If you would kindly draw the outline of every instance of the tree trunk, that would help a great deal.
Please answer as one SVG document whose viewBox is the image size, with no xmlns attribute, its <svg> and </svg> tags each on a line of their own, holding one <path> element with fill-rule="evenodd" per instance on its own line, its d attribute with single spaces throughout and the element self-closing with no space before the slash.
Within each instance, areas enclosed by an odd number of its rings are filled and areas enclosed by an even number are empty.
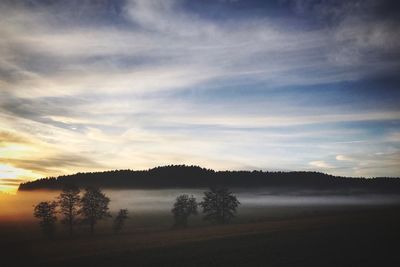
<svg viewBox="0 0 400 267">
<path fill-rule="evenodd" d="M 71 237 L 73 234 L 73 222 L 74 224 L 73 215 L 73 204 L 70 204 L 69 211 L 69 233 Z"/>
<path fill-rule="evenodd" d="M 73 234 L 73 227 L 72 223 L 70 223 L 69 228 L 69 235 L 72 236 Z"/>
<path fill-rule="evenodd" d="M 90 225 L 90 232 L 92 236 L 94 233 L 94 222 L 91 222 Z"/>
</svg>

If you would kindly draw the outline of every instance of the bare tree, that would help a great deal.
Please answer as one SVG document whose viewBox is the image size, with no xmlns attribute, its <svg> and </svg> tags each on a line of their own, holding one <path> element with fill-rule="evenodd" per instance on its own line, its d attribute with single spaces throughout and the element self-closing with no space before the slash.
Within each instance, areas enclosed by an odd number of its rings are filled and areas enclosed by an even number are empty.
<svg viewBox="0 0 400 267">
<path fill-rule="evenodd" d="M 197 213 L 197 209 L 198 205 L 196 201 L 195 197 L 191 196 L 190 197 L 186 194 L 184 194 L 177 197 L 173 207 L 172 210 L 171 210 L 174 216 L 175 224 L 176 227 L 186 227 L 188 222 L 188 218 L 192 215 L 196 215 Z"/>
<path fill-rule="evenodd" d="M 117 215 L 114 220 L 113 225 L 113 229 L 116 234 L 120 232 L 122 229 L 125 223 L 125 222 L 128 218 L 128 210 L 126 209 L 120 209 Z"/>
<path fill-rule="evenodd" d="M 97 188 L 92 188 L 90 187 L 85 189 L 85 192 L 81 200 L 81 212 L 84 217 L 85 222 L 89 223 L 91 235 L 92 233 L 93 235 L 95 226 L 98 221 L 111 216 L 108 211 L 110 207 L 108 207 L 110 200 L 101 190 Z"/>
<path fill-rule="evenodd" d="M 55 202 L 41 202 L 35 206 L 34 209 L 34 217 L 38 218 L 40 221 L 40 228 L 41 226 L 43 232 L 48 238 L 52 238 L 54 234 L 55 230 L 55 223 L 57 219 L 56 215 L 56 211 L 57 203 Z"/>
<path fill-rule="evenodd" d="M 202 202 L 200 204 L 203 209 L 203 213 L 205 214 L 204 219 L 211 221 L 215 223 L 224 224 L 229 223 L 231 219 L 235 217 L 237 209 L 240 204 L 235 195 L 226 188 L 211 188 L 210 191 L 204 192 L 205 195 Z"/>
<path fill-rule="evenodd" d="M 67 226 L 69 230 L 69 234 L 72 235 L 73 233 L 73 227 L 77 224 L 80 208 L 80 189 L 75 186 L 66 186 L 59 195 L 58 200 L 60 211 L 63 217 L 61 222 Z"/>
</svg>

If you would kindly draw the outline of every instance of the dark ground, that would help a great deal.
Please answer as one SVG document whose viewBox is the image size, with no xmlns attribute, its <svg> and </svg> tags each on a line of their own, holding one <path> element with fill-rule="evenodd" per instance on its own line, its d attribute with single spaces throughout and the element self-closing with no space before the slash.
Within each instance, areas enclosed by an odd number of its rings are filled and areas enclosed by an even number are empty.
<svg viewBox="0 0 400 267">
<path fill-rule="evenodd" d="M 296 218 L 290 218 L 251 223 L 244 223 L 221 226 L 202 226 L 179 230 L 144 230 L 127 232 L 116 236 L 99 232 L 95 237 L 80 236 L 73 239 L 61 238 L 49 241 L 36 237 L 24 240 L 1 240 L 0 246 L 2 266 L 308 266 L 400 266 L 400 206 L 374 207 L 366 209 L 326 214 L 317 214 Z"/>
</svg>

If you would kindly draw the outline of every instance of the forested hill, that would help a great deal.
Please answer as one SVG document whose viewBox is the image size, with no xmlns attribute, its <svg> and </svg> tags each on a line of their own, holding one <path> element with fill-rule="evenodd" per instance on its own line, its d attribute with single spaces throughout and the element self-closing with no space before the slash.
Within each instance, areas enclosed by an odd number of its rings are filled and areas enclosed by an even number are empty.
<svg viewBox="0 0 400 267">
<path fill-rule="evenodd" d="M 73 184 L 80 187 L 93 186 L 104 188 L 125 189 L 134 189 L 185 188 L 202 188 L 214 186 L 224 186 L 236 188 L 253 188 L 266 187 L 282 189 L 287 188 L 291 189 L 332 191 L 353 192 L 357 191 L 362 192 L 391 193 L 400 194 L 400 178 L 353 178 L 339 177 L 317 172 L 273 172 L 251 171 L 215 171 L 210 169 L 206 169 L 196 166 L 173 165 L 171 166 L 156 167 L 152 169 L 139 171 L 125 170 L 119 170 L 102 172 L 80 173 L 57 177 L 45 178 L 29 182 L 23 183 L 19 186 L 19 191 L 23 191 L 45 189 L 59 189 L 68 184 Z"/>
</svg>

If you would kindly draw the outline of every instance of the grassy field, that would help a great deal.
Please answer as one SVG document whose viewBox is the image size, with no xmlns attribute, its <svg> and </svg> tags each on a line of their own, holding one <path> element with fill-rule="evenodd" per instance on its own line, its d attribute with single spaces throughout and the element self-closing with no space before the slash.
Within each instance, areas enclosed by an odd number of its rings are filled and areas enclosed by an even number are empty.
<svg viewBox="0 0 400 267">
<path fill-rule="evenodd" d="M 100 227 L 97 234 L 92 237 L 84 233 L 72 239 L 62 235 L 54 240 L 45 240 L 38 235 L 36 227 L 27 225 L 14 226 L 25 233 L 15 238 L 4 233 L 7 228 L 3 224 L 1 244 L 2 262 L 8 262 L 7 266 L 133 266 L 400 266 L 400 256 L 398 252 L 400 240 L 400 206 L 374 207 L 362 209 L 309 214 L 305 216 L 291 217 L 248 223 L 243 222 L 222 226 L 198 226 L 180 230 L 165 228 L 129 228 L 121 235 L 113 235 Z"/>
</svg>

